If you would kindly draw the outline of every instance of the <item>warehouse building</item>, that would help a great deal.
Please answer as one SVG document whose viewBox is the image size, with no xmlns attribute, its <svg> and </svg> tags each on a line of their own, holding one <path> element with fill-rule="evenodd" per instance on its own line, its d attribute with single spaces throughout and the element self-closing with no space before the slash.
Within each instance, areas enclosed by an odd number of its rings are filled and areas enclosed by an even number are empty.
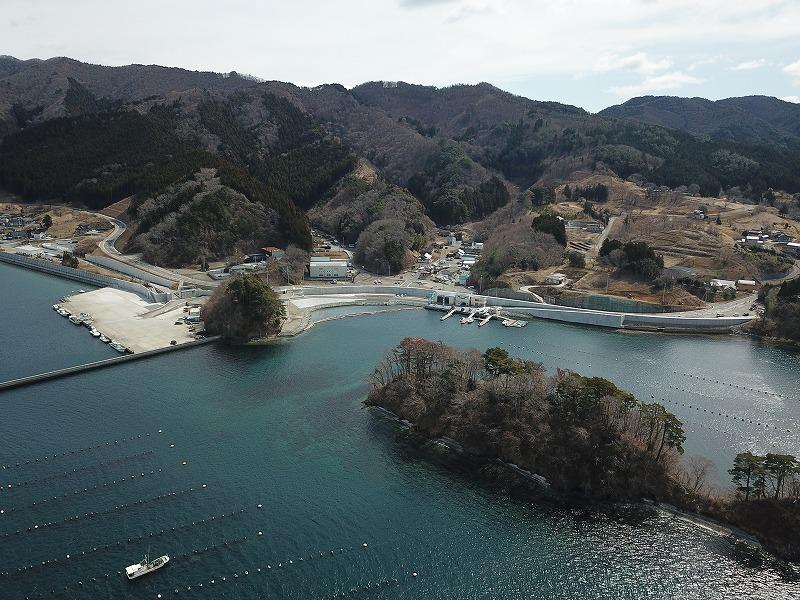
<svg viewBox="0 0 800 600">
<path fill-rule="evenodd" d="M 349 277 L 348 270 L 349 266 L 347 260 L 334 260 L 329 257 L 323 256 L 314 256 L 310 258 L 309 267 L 309 279 L 346 279 Z"/>
</svg>

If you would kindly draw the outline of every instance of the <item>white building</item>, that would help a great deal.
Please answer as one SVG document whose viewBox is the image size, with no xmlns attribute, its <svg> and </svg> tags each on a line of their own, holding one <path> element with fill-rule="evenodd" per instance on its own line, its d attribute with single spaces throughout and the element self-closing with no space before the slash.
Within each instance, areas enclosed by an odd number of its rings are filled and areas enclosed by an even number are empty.
<svg viewBox="0 0 800 600">
<path fill-rule="evenodd" d="M 344 279 L 348 278 L 348 262 L 345 260 L 333 260 L 329 257 L 311 257 L 309 265 L 309 277 L 312 279 Z"/>
<path fill-rule="evenodd" d="M 566 282 L 567 278 L 565 274 L 559 273 L 554 273 L 548 276 L 547 276 L 544 283 L 547 285 L 560 285 Z"/>
<path fill-rule="evenodd" d="M 758 289 L 758 285 L 756 281 L 752 280 L 737 280 L 736 285 L 737 290 L 744 291 L 754 291 Z"/>
<path fill-rule="evenodd" d="M 709 284 L 712 288 L 723 289 L 736 289 L 736 282 L 731 280 L 711 279 Z"/>
</svg>

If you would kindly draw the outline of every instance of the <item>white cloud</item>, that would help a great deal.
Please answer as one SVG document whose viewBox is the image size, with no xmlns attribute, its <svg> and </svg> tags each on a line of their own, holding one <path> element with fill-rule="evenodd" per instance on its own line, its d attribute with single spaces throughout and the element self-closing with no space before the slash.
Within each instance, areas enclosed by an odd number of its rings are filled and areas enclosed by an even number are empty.
<svg viewBox="0 0 800 600">
<path fill-rule="evenodd" d="M 794 79 L 796 84 L 800 85 L 800 60 L 785 66 L 782 70 L 789 75 Z"/>
<path fill-rule="evenodd" d="M 706 66 L 713 65 L 719 62 L 723 57 L 719 55 L 711 56 L 697 60 L 691 63 L 687 70 L 689 71 L 693 71 L 701 67 Z"/>
<path fill-rule="evenodd" d="M 677 90 L 682 88 L 687 85 L 694 85 L 702 83 L 705 80 L 678 71 L 657 76 L 647 77 L 641 83 L 622 86 L 611 86 L 610 91 L 621 97 L 629 97 L 658 92 Z"/>
<path fill-rule="evenodd" d="M 651 75 L 655 73 L 669 69 L 673 64 L 671 59 L 667 58 L 663 58 L 660 60 L 651 60 L 645 52 L 639 52 L 628 56 L 620 56 L 614 55 L 603 57 L 596 63 L 594 70 L 599 73 L 606 73 L 616 71 L 630 71 L 646 75 Z"/>
<path fill-rule="evenodd" d="M 348 86 L 371 80 L 398 80 L 437 85 L 486 81 L 498 84 L 513 82 L 512 91 L 540 99 L 564 100 L 597 109 L 612 97 L 607 89 L 641 81 L 639 89 L 691 84 L 667 76 L 675 72 L 708 80 L 701 94 L 717 96 L 751 93 L 792 93 L 783 87 L 790 74 L 764 68 L 763 78 L 735 77 L 727 68 L 739 61 L 714 63 L 714 55 L 764 58 L 773 64 L 787 65 L 786 48 L 796 48 L 800 33 L 800 0 L 511 0 L 351 0 L 296 2 L 281 0 L 193 0 L 191 11 L 181 2 L 142 0 L 132 3 L 86 0 L 67 2 L 55 0 L 0 0 L 6 19 L 0 19 L 1 52 L 24 58 L 64 55 L 89 62 L 111 65 L 136 63 L 165 65 L 222 72 L 237 70 L 271 80 L 310 82 L 338 82 Z M 583 82 L 573 77 L 583 72 Z"/>
<path fill-rule="evenodd" d="M 761 68 L 767 65 L 766 59 L 761 59 L 751 60 L 740 63 L 733 67 L 732 66 L 732 70 L 742 71 L 745 70 L 753 70 Z"/>
<path fill-rule="evenodd" d="M 800 96 L 794 95 L 790 96 L 786 96 L 780 99 L 787 102 L 796 103 L 800 103 Z"/>
</svg>

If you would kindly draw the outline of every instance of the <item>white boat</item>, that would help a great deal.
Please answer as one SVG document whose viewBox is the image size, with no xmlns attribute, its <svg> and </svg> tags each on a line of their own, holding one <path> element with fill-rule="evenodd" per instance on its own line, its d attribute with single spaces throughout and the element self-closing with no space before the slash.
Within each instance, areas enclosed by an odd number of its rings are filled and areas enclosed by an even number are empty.
<svg viewBox="0 0 800 600">
<path fill-rule="evenodd" d="M 113 340 L 110 341 L 110 346 L 120 353 L 123 354 L 127 352 L 127 348 L 123 345 Z"/>
<path fill-rule="evenodd" d="M 52 306 L 55 311 L 57 311 L 61 308 L 60 304 L 54 304 Z"/>
<path fill-rule="evenodd" d="M 57 312 L 60 316 L 65 317 L 69 317 L 70 315 L 69 311 L 63 308 L 59 308 Z"/>
<path fill-rule="evenodd" d="M 70 321 L 71 322 L 75 325 L 80 325 L 83 321 L 82 317 L 72 315 L 68 317 Z"/>
<path fill-rule="evenodd" d="M 168 555 L 164 555 L 150 562 L 146 554 L 144 559 L 139 563 L 126 567 L 126 575 L 128 579 L 134 579 L 143 575 L 145 575 L 166 565 L 170 559 Z"/>
<path fill-rule="evenodd" d="M 522 321 L 518 320 L 514 322 L 513 326 L 519 328 L 525 327 L 527 325 L 527 321 Z"/>
<path fill-rule="evenodd" d="M 111 341 L 108 337 L 101 333 L 99 336 L 99 340 L 104 343 L 108 343 Z"/>
<path fill-rule="evenodd" d="M 99 338 L 101 334 L 100 333 L 96 328 L 92 327 L 90 330 L 90 335 L 91 335 L 96 338 Z"/>
</svg>

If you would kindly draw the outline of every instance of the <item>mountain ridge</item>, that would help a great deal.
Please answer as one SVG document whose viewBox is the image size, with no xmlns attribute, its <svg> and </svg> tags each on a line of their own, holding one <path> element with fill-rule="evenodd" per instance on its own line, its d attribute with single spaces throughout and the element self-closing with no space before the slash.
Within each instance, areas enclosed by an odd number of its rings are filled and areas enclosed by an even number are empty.
<svg viewBox="0 0 800 600">
<path fill-rule="evenodd" d="M 164 210 L 148 205 L 148 227 L 199 213 L 182 207 L 191 201 L 181 186 L 196 179 L 200 169 L 215 169 L 233 192 L 263 204 L 281 215 L 279 229 L 264 226 L 274 240 L 309 246 L 307 211 L 341 238 L 356 239 L 378 219 L 382 221 L 380 236 L 398 246 L 389 263 L 408 261 L 409 251 L 422 245 L 429 226 L 421 214 L 443 225 L 479 220 L 511 202 L 543 204 L 554 199 L 554 188 L 579 172 L 610 172 L 673 188 L 695 184 L 702 195 L 715 196 L 725 189 L 758 201 L 769 188 L 800 192 L 800 140 L 793 141 L 794 114 L 790 108 L 761 127 L 784 132 L 780 141 L 718 139 L 689 131 L 690 121 L 671 129 L 632 118 L 618 118 L 555 102 L 531 100 L 483 83 L 439 88 L 401 82 L 367 82 L 348 89 L 338 83 L 307 87 L 276 81 L 260 81 L 234 72 L 223 74 L 155 66 L 102 67 L 64 58 L 25 61 L 0 57 L 0 184 L 30 199 L 55 198 L 99 207 L 131 192 L 140 196 L 134 207 L 148 199 L 164 198 Z M 380 175 L 365 182 L 350 176 L 366 161 Z M 138 134 L 136 153 L 126 151 L 126 135 Z M 650 104 L 631 100 L 626 110 Z M 719 105 L 698 102 L 705 112 Z M 724 111 L 746 110 L 736 102 Z M 762 98 L 750 112 L 764 111 Z"/>
</svg>

